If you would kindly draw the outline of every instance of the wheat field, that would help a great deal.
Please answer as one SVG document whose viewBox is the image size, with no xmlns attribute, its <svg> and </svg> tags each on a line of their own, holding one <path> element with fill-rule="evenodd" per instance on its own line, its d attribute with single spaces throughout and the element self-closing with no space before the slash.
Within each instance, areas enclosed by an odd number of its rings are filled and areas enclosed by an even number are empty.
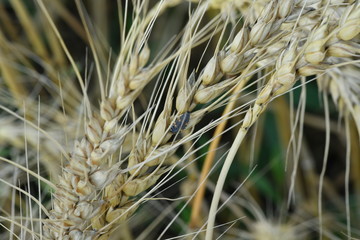
<svg viewBox="0 0 360 240">
<path fill-rule="evenodd" d="M 105 0 L 2 0 L 0 6 L 0 239 L 126 240 L 139 239 L 243 239 L 247 240 L 360 239 L 360 62 L 360 2 L 356 0 Z"/>
</svg>

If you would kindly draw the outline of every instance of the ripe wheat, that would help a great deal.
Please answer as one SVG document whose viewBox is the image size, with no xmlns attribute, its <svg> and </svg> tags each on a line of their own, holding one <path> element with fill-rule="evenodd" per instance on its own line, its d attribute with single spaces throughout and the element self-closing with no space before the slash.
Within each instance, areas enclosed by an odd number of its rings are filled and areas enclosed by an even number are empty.
<svg viewBox="0 0 360 240">
<path fill-rule="evenodd" d="M 238 148 L 250 129 L 267 109 L 272 100 L 292 90 L 297 81 L 309 76 L 315 76 L 320 89 L 331 95 L 339 110 L 346 117 L 352 116 L 360 132 L 359 63 L 360 4 L 356 1 L 308 1 L 304 0 L 292 1 L 283 0 L 257 1 L 198 1 L 181 36 L 181 40 L 175 39 L 171 46 L 178 44 L 178 48 L 172 48 L 159 57 L 151 60 L 152 51 L 147 42 L 156 18 L 167 8 L 183 4 L 180 0 L 162 1 L 148 10 L 145 3 L 135 1 L 134 6 L 137 10 L 127 34 L 122 35 L 122 47 L 111 72 L 104 74 L 95 40 L 91 36 L 91 31 L 80 1 L 76 2 L 94 58 L 97 76 L 100 83 L 99 112 L 85 99 L 86 125 L 83 137 L 75 141 L 72 152 L 64 156 L 68 162 L 63 168 L 53 193 L 49 214 L 43 221 L 43 234 L 46 239 L 108 239 L 121 223 L 127 222 L 147 196 L 154 190 L 159 179 L 180 163 L 174 162 L 173 154 L 183 145 L 190 142 L 220 122 L 244 113 L 238 133 L 228 155 L 216 186 L 207 224 L 206 239 L 213 239 L 213 234 L 216 212 L 226 176 Z M 238 96 L 244 89 L 253 84 L 252 79 L 257 73 L 265 76 L 255 82 L 261 85 L 253 100 L 242 106 L 235 105 L 234 110 L 201 130 L 195 129 L 198 123 L 206 118 L 206 114 L 227 103 L 232 96 Z M 189 69 L 189 59 L 192 49 L 216 35 L 220 35 L 215 51 L 202 70 Z M 158 81 L 159 90 L 154 88 L 152 98 L 146 111 L 138 118 L 132 108 L 148 84 L 162 73 L 169 74 Z M 86 87 L 78 70 L 42 0 L 37 0 L 38 4 L 55 32 L 77 75 L 84 94 Z M 227 21 L 233 22 L 237 9 L 242 13 L 243 22 L 233 29 L 234 36 L 225 39 Z M 222 12 L 203 26 L 199 26 L 208 8 L 221 8 Z M 253 228 L 259 232 L 269 226 L 260 222 Z M 46 51 L 36 44 L 38 53 L 46 59 Z M 110 75 L 110 80 L 105 87 L 103 78 Z M 131 125 L 127 120 L 130 116 L 135 120 Z M 123 144 L 130 136 L 132 143 Z M 39 43 L 34 35 L 33 44 Z M 290 240 L 295 234 L 289 231 Z M 7 70 L 0 65 L 4 75 Z M 131 145 L 129 152 L 123 150 Z M 13 6 L 21 9 L 21 4 Z M 220 45 L 226 39 L 226 45 Z"/>
</svg>

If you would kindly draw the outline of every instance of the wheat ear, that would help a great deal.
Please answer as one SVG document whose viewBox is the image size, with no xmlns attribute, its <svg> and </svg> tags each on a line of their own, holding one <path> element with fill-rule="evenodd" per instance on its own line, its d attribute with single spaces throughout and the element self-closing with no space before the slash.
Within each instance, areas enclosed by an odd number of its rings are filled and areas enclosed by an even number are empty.
<svg viewBox="0 0 360 240">
<path fill-rule="evenodd" d="M 297 80 L 302 76 L 306 76 L 323 73 L 327 69 L 338 67 L 330 64 L 326 63 L 331 56 L 327 56 L 325 49 L 326 44 L 330 44 L 329 39 L 336 35 L 343 40 L 350 41 L 358 35 L 359 20 L 355 23 L 354 19 L 359 19 L 357 12 L 359 5 L 358 3 L 352 3 L 341 10 L 348 13 L 346 18 L 339 23 L 331 21 L 331 23 L 325 13 L 333 11 L 333 9 L 322 9 L 321 5 L 318 9 L 323 10 L 322 18 L 317 20 L 319 24 L 315 25 L 311 30 L 312 34 L 303 45 L 299 45 L 299 41 L 296 37 L 291 40 L 288 47 L 282 51 L 276 62 L 276 69 L 268 83 L 264 87 L 257 97 L 253 106 L 246 113 L 241 127 L 232 146 L 226 159 L 218 180 L 211 206 L 206 235 L 206 239 L 211 239 L 212 237 L 216 211 L 223 186 L 226 176 L 236 152 L 242 141 L 246 135 L 248 130 L 257 120 L 261 114 L 266 108 L 272 99 L 285 93 L 290 90 Z M 276 10 L 281 8 L 279 4 L 265 17 L 270 19 L 280 13 Z M 268 34 L 267 28 L 258 31 L 254 36 L 256 40 L 260 37 Z M 345 58 L 345 63 L 351 64 L 353 61 Z M 259 20 L 256 24 L 266 24 Z"/>
</svg>

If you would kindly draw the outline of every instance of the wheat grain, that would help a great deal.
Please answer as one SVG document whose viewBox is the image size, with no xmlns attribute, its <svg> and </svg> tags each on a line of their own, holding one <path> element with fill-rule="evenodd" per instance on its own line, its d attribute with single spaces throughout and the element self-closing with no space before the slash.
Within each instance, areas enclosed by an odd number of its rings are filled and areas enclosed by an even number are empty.
<svg viewBox="0 0 360 240">
<path fill-rule="evenodd" d="M 302 62 L 306 63 L 304 67 L 310 63 L 313 68 L 317 69 L 317 65 L 325 61 L 325 50 L 324 46 L 330 36 L 339 32 L 340 29 L 344 29 L 343 25 L 333 26 L 330 30 L 328 27 L 328 18 L 325 16 L 318 19 L 318 24 L 312 29 L 312 33 L 311 37 L 307 39 L 304 45 L 299 45 L 297 38 L 291 39 L 289 46 L 281 52 L 276 62 L 276 69 L 268 83 L 264 87 L 257 97 L 254 105 L 246 113 L 236 139 L 225 162 L 224 166 L 220 175 L 211 206 L 206 236 L 207 239 L 211 239 L 214 223 L 216 209 L 218 204 L 220 192 L 224 183 L 224 176 L 226 176 L 233 158 L 236 151 L 244 138 L 248 130 L 258 119 L 262 112 L 264 112 L 268 104 L 272 99 L 289 91 L 303 72 L 297 66 L 297 62 L 304 58 Z M 264 35 L 269 36 L 270 28 L 265 28 L 263 32 L 256 28 L 253 35 L 254 41 L 249 40 L 253 44 L 265 39 Z M 271 16 L 275 16 L 277 7 L 271 7 L 272 14 L 267 12 L 266 17 L 261 19 L 257 24 L 263 25 L 266 20 L 273 21 Z M 358 2 L 345 7 L 344 11 L 359 7 Z M 331 65 L 325 64 L 325 68 L 331 68 Z M 346 39 L 350 40 L 357 35 L 352 36 Z M 353 29 L 354 25 L 348 28 Z M 331 33 L 327 31 L 332 30 Z"/>
<path fill-rule="evenodd" d="M 102 166 L 102 160 L 116 151 L 120 146 L 124 129 L 114 131 L 123 111 L 138 95 L 136 89 L 140 89 L 152 78 L 145 78 L 150 73 L 138 71 L 146 64 L 150 51 L 146 48 L 138 55 L 132 54 L 128 65 L 123 65 L 121 73 L 115 75 L 120 77 L 115 88 L 111 88 L 110 98 L 101 103 L 101 120 L 93 117 L 87 129 L 87 136 L 77 145 L 60 183 L 64 190 L 55 193 L 54 208 L 62 216 L 63 208 L 68 208 L 65 212 L 75 208 L 71 204 L 80 200 L 72 191 L 65 190 L 74 187 L 75 192 L 83 198 L 81 203 L 76 203 L 77 218 L 65 215 L 66 220 L 60 228 L 70 236 L 79 238 L 87 236 L 105 239 L 112 230 L 114 223 L 124 222 L 136 209 L 136 203 L 128 200 L 131 196 L 136 196 L 153 185 L 163 173 L 162 169 L 148 173 L 144 165 L 129 172 L 130 175 L 119 174 L 110 169 L 92 170 L 93 166 Z M 245 67 L 247 62 L 254 61 L 254 53 L 262 49 L 255 50 L 249 48 L 258 46 L 265 41 L 270 43 L 274 41 L 271 36 L 278 32 L 282 20 L 276 21 L 277 17 L 284 18 L 291 13 L 291 5 L 286 9 L 278 13 L 274 10 L 277 3 L 273 0 L 263 11 L 258 20 L 251 28 L 244 26 L 230 46 L 230 51 L 220 53 L 211 59 L 205 68 L 204 72 L 196 82 L 198 86 L 194 92 L 195 85 L 188 80 L 178 94 L 176 101 L 176 110 L 181 114 L 191 111 L 197 103 L 208 103 L 237 83 L 233 78 L 217 83 L 222 76 L 238 74 Z M 327 41 L 328 19 L 324 18 L 323 23 L 316 28 L 310 42 L 302 49 L 298 49 L 298 38 L 293 38 L 289 47 L 284 46 L 276 65 L 276 70 L 269 82 L 260 93 L 253 107 L 249 109 L 243 121 L 241 130 L 245 134 L 247 130 L 258 118 L 272 98 L 282 94 L 290 89 L 298 77 L 295 73 L 304 73 L 304 68 L 310 66 L 318 70 L 317 64 L 321 63 L 325 58 L 325 45 Z M 133 150 L 130 154 L 128 168 L 136 166 L 143 162 L 150 166 L 160 166 L 169 152 L 164 150 L 166 154 L 155 162 L 148 161 L 159 148 L 168 149 L 167 144 L 171 136 L 168 132 L 172 122 L 176 121 L 172 113 L 172 106 L 169 101 L 156 121 L 150 143 L 146 135 L 138 139 L 138 150 Z M 87 204 L 90 194 L 106 186 L 104 199 Z M 92 221 L 92 230 L 79 229 L 80 219 L 86 229 L 83 219 Z M 190 113 L 190 119 L 194 122 L 188 126 L 193 126 L 203 116 L 195 117 L 195 113 Z M 301 62 L 302 57 L 312 66 L 306 63 L 297 70 L 297 62 Z M 54 233 L 48 236 L 57 237 L 62 236 L 62 232 Z M 287 36 L 289 32 L 280 36 L 275 34 L 275 39 Z M 249 43 L 244 45 L 246 36 L 249 36 Z M 55 229 L 50 226 L 45 225 L 44 229 Z M 74 175 L 81 176 L 79 180 L 74 179 Z M 87 212 L 86 216 L 82 216 L 80 212 Z M 95 209 L 90 205 L 99 204 Z M 53 212 L 53 216 L 62 219 Z M 108 179 L 116 179 L 115 183 Z M 246 59 L 242 63 L 239 59 Z"/>
</svg>

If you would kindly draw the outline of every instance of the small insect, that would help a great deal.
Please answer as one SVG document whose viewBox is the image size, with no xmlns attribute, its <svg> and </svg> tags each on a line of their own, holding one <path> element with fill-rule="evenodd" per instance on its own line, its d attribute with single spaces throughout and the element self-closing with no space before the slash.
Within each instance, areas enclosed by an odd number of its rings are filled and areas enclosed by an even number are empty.
<svg viewBox="0 0 360 240">
<path fill-rule="evenodd" d="M 179 116 L 179 118 L 177 118 L 173 124 L 170 129 L 170 132 L 175 134 L 182 130 L 184 130 L 189 122 L 190 118 L 190 112 L 185 112 L 185 113 Z"/>
</svg>

